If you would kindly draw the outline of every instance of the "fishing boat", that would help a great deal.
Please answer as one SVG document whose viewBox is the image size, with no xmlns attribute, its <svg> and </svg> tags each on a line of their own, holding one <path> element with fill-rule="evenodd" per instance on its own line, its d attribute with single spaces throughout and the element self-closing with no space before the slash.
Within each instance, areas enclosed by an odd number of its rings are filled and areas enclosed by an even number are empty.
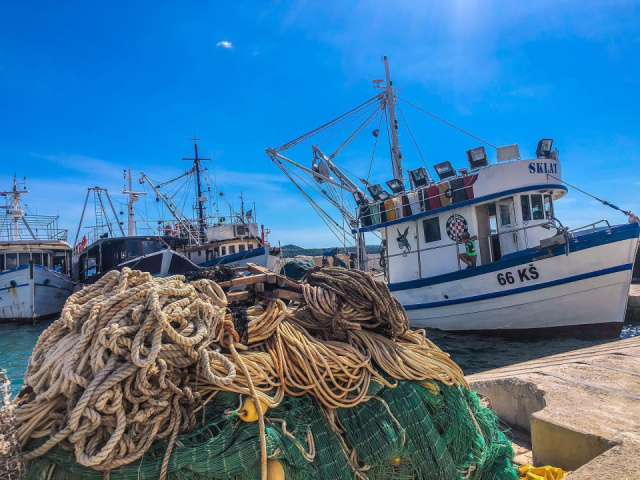
<svg viewBox="0 0 640 480">
<path fill-rule="evenodd" d="M 71 247 L 67 242 L 67 231 L 58 227 L 58 216 L 39 215 L 28 212 L 21 196 L 29 193 L 26 188 L 25 181 L 19 183 L 14 175 L 13 188 L 0 194 L 7 201 L 0 208 L 4 209 L 4 214 L 0 216 L 0 321 L 13 321 L 32 322 L 58 314 L 72 291 L 72 283 L 70 275 Z"/>
<path fill-rule="evenodd" d="M 381 244 L 380 264 L 390 289 L 403 305 L 413 328 L 428 327 L 457 332 L 477 332 L 507 336 L 530 337 L 566 334 L 581 336 L 618 336 L 622 329 L 640 230 L 637 217 L 625 210 L 630 223 L 616 226 L 604 220 L 570 230 L 556 218 L 554 205 L 567 194 L 569 185 L 563 178 L 559 152 L 550 138 L 539 140 L 534 158 L 521 158 L 518 144 L 496 147 L 475 136 L 471 137 L 486 144 L 466 151 L 467 164 L 457 170 L 448 160 L 434 165 L 437 181 L 430 175 L 426 165 L 403 170 L 397 112 L 404 119 L 400 104 L 414 107 L 439 120 L 443 119 L 400 97 L 390 78 L 388 60 L 384 57 L 385 79 L 373 80 L 377 94 L 365 103 L 317 129 L 279 147 L 266 149 L 270 159 L 293 180 L 304 174 L 315 191 L 341 213 L 358 253 L 358 265 L 364 266 L 364 238 L 375 234 Z M 369 143 L 375 151 L 386 118 L 392 177 L 386 184 L 369 182 L 369 177 L 357 177 L 338 163 L 339 155 L 351 142 Z M 326 135 L 314 143 L 312 163 L 308 168 L 283 153 L 320 134 Z M 317 146 L 331 138 L 338 143 L 334 153 L 326 154 Z M 332 214 L 308 192 L 305 196 L 327 219 Z M 358 125 L 340 144 L 337 133 L 348 123 Z M 373 124 L 373 136 L 363 140 L 360 134 Z M 423 157 L 416 143 L 414 162 Z M 496 152 L 491 160 L 485 146 Z M 611 203 L 594 197 L 605 204 L 622 211 Z M 353 197 L 348 203 L 344 191 Z M 411 139 L 415 137 L 407 125 Z"/>
<path fill-rule="evenodd" d="M 73 277 L 78 285 L 86 285 L 94 283 L 111 270 L 121 270 L 126 267 L 150 273 L 154 276 L 163 277 L 198 270 L 197 266 L 178 250 L 184 250 L 188 242 L 187 239 L 163 234 L 162 228 L 157 232 L 142 228 L 140 233 L 135 217 L 134 204 L 144 192 L 133 192 L 131 170 L 124 171 L 124 177 L 128 182 L 123 191 L 128 200 L 126 204 L 128 220 L 127 233 L 123 229 L 124 222 L 119 219 L 107 189 L 99 187 L 88 188 L 79 225 L 74 242 L 73 259 Z M 87 227 L 87 233 L 80 237 L 81 230 L 91 196 L 93 196 L 94 214 L 94 225 Z"/>
<path fill-rule="evenodd" d="M 198 266 L 207 267 L 222 265 L 233 267 L 245 266 L 251 263 L 274 270 L 281 269 L 282 260 L 279 248 L 270 247 L 268 239 L 269 230 L 258 224 L 256 214 L 256 206 L 246 211 L 244 197 L 240 195 L 241 206 L 239 212 L 234 208 L 209 175 L 207 168 L 203 168 L 203 163 L 212 159 L 200 157 L 198 149 L 198 139 L 194 134 L 193 141 L 194 156 L 181 160 L 191 162 L 191 168 L 178 177 L 163 182 L 155 182 L 141 171 L 140 185 L 148 185 L 156 197 L 157 203 L 161 204 L 172 218 L 168 221 L 162 221 L 162 228 L 166 235 L 184 239 L 182 251 L 186 257 Z M 193 202 L 179 203 L 176 198 L 187 198 L 191 188 Z M 229 207 L 229 214 L 221 213 L 221 207 Z M 195 218 L 186 213 L 190 207 L 195 214 Z M 173 192 L 166 191 L 168 187 L 174 187 Z"/>
</svg>

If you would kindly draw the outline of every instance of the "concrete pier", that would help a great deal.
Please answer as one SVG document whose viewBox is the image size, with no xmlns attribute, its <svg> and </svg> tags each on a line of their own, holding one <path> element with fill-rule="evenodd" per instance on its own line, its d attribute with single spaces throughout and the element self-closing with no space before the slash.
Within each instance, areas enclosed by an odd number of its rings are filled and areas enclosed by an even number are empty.
<svg viewBox="0 0 640 480">
<path fill-rule="evenodd" d="M 632 284 L 630 290 L 629 297 L 625 319 L 627 321 L 635 321 L 640 320 L 640 284 Z"/>
<path fill-rule="evenodd" d="M 500 418 L 515 430 L 515 443 L 525 444 L 524 448 L 516 449 L 524 462 L 531 459 L 536 466 L 549 464 L 572 472 L 567 478 L 574 480 L 599 478 L 640 479 L 640 336 L 505 367 L 468 376 L 472 388 L 488 398 Z M 526 438 L 530 437 L 531 452 L 527 452 Z"/>
</svg>

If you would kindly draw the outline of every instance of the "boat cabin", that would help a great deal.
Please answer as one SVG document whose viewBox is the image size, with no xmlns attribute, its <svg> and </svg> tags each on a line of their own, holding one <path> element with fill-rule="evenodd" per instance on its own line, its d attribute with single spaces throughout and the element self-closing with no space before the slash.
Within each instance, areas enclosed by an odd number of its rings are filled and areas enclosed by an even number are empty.
<svg viewBox="0 0 640 480">
<path fill-rule="evenodd" d="M 385 250 L 387 280 L 392 283 L 414 280 L 461 270 L 467 267 L 457 255 L 466 251 L 461 236 L 465 231 L 478 238 L 473 242 L 477 253 L 477 266 L 489 264 L 539 246 L 542 240 L 556 236 L 559 232 L 554 223 L 554 202 L 568 192 L 561 180 L 561 168 L 557 151 L 551 152 L 549 143 L 549 150 L 535 159 L 526 160 L 517 158 L 501 158 L 499 148 L 497 164 L 490 165 L 482 148 L 484 160 L 479 162 L 470 156 L 469 167 L 455 171 L 448 161 L 434 167 L 441 181 L 431 182 L 423 168 L 409 172 L 411 187 L 407 192 L 398 182 L 390 181 L 391 194 L 378 185 L 368 187 L 374 202 L 368 202 L 366 196 L 359 201 L 360 233 L 378 231 L 381 236 Z M 518 151 L 517 146 L 508 146 L 513 151 Z"/>
<path fill-rule="evenodd" d="M 257 224 L 248 222 L 235 222 L 231 223 L 221 223 L 207 227 L 206 232 L 206 237 L 207 243 L 193 247 L 188 248 L 185 255 L 193 262 L 199 265 L 232 255 L 240 257 L 244 254 L 248 254 L 263 246 L 263 242 L 260 235 Z"/>
<path fill-rule="evenodd" d="M 0 243 L 0 271 L 9 271 L 27 265 L 31 263 L 66 275 L 70 275 L 71 269 L 71 247 L 65 242 L 40 242 L 36 243 L 31 241 L 13 241 L 9 243 Z"/>
<path fill-rule="evenodd" d="M 79 282 L 85 282 L 93 277 L 100 276 L 107 271 L 115 269 L 127 262 L 143 257 L 147 257 L 169 248 L 176 251 L 183 250 L 188 242 L 186 239 L 168 236 L 157 237 L 151 236 L 134 236 L 132 237 L 101 238 L 84 249 L 80 247 L 77 253 L 77 259 L 74 265 L 74 279 Z M 156 256 L 159 271 L 163 256 Z"/>
</svg>

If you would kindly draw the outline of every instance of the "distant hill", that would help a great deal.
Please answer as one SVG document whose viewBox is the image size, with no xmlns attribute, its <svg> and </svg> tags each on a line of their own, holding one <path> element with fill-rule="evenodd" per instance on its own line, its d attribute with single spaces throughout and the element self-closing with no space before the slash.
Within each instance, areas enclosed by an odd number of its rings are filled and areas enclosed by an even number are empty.
<svg viewBox="0 0 640 480">
<path fill-rule="evenodd" d="M 326 251 L 336 247 L 312 248 L 305 248 L 291 244 L 281 246 L 281 250 L 286 257 L 294 257 L 298 255 L 313 256 L 320 256 Z M 379 253 L 380 247 L 379 245 L 366 245 L 366 253 Z M 346 253 L 356 252 L 355 247 L 346 247 Z M 339 253 L 345 253 L 345 249 L 338 247 Z"/>
</svg>

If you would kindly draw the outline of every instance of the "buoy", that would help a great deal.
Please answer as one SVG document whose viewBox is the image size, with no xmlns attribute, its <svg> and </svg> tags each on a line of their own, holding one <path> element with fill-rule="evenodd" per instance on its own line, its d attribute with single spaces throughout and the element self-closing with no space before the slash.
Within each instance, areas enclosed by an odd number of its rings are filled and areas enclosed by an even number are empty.
<svg viewBox="0 0 640 480">
<path fill-rule="evenodd" d="M 400 465 L 402 462 L 402 458 L 400 457 L 396 457 L 391 460 L 391 464 L 394 466 L 400 466 Z"/>
<path fill-rule="evenodd" d="M 432 395 L 437 395 L 440 393 L 440 389 L 438 385 L 433 382 L 429 381 L 424 381 L 419 383 L 424 388 L 428 390 Z"/>
<path fill-rule="evenodd" d="M 239 410 L 238 415 L 240 419 L 246 422 L 253 422 L 258 420 L 258 413 L 254 401 L 252 397 L 246 397 L 243 407 Z M 262 407 L 263 414 L 265 414 L 268 408 L 265 402 L 261 400 L 259 400 Z"/>
<path fill-rule="evenodd" d="M 285 473 L 283 467 L 279 461 L 274 459 L 267 460 L 267 480 L 285 480 Z"/>
</svg>

